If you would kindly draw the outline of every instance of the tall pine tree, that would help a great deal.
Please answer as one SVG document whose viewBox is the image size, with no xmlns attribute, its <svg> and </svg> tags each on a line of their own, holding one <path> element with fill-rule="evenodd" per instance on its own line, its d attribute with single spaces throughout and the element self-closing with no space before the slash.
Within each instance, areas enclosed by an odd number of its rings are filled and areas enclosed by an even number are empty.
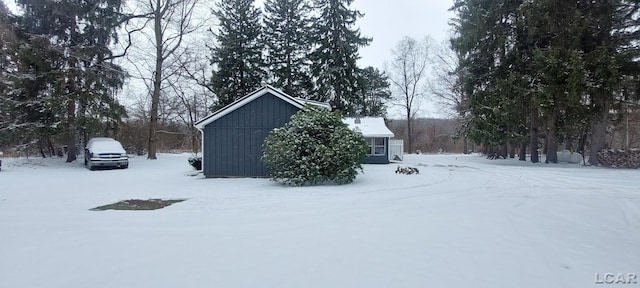
<svg viewBox="0 0 640 288">
<path fill-rule="evenodd" d="M 68 151 L 67 162 L 76 160 L 79 133 L 86 128 L 89 122 L 100 123 L 108 122 L 112 119 L 118 120 L 124 113 L 124 108 L 115 101 L 113 93 L 122 87 L 125 75 L 122 69 L 111 62 L 113 55 L 109 47 L 116 39 L 116 27 L 123 22 L 120 11 L 122 0 L 51 1 L 47 0 L 17 0 L 24 13 L 20 18 L 20 32 L 27 44 L 21 46 L 20 61 L 11 85 L 15 88 L 9 96 L 16 100 L 15 111 L 26 110 L 15 114 L 13 127 L 21 127 L 21 121 L 37 121 L 32 126 L 50 129 L 64 129 Z M 32 118 L 20 119 L 22 115 L 47 114 L 40 120 Z M 40 107 L 27 104 L 35 99 Z"/>
<path fill-rule="evenodd" d="M 10 79 L 17 73 L 17 52 L 20 46 L 20 39 L 16 33 L 17 29 L 14 16 L 9 11 L 3 0 L 0 0 L 0 146 L 2 146 L 14 143 L 15 133 L 8 128 L 12 127 L 12 123 L 16 115 L 13 110 L 16 105 L 14 99 L 10 96 L 15 88 Z"/>
<path fill-rule="evenodd" d="M 310 65 L 309 56 L 311 49 L 310 37 L 309 33 L 311 22 L 311 8 L 306 0 L 266 0 L 265 5 L 264 36 L 266 40 L 267 63 L 274 85 L 280 88 L 287 94 L 307 99 L 313 92 L 313 83 L 310 73 Z"/>
<path fill-rule="evenodd" d="M 315 77 L 317 88 L 314 100 L 323 101 L 329 100 L 332 107 L 344 114 L 353 114 L 355 110 L 352 104 L 357 99 L 358 81 L 358 68 L 356 62 L 359 58 L 358 49 L 369 44 L 371 39 L 362 36 L 359 30 L 354 28 L 356 20 L 363 16 L 359 11 L 348 9 L 353 0 L 314 0 L 315 7 L 319 14 L 315 20 L 311 32 L 316 49 L 311 55 L 313 76 Z"/>
<path fill-rule="evenodd" d="M 263 57 L 264 42 L 261 35 L 262 27 L 260 23 L 261 13 L 259 9 L 254 6 L 254 0 L 230 0 L 219 2 L 214 14 L 219 21 L 219 29 L 215 35 L 216 43 L 212 49 L 212 62 L 215 66 L 211 82 L 212 90 L 216 93 L 217 101 L 212 110 L 216 110 L 229 104 L 260 87 L 261 83 L 265 78 L 265 65 Z"/>
<path fill-rule="evenodd" d="M 629 4 L 630 1 L 618 0 L 616 1 L 576 1 L 578 9 L 582 12 L 585 22 L 586 31 L 583 36 L 582 43 L 582 52 L 584 56 L 585 68 L 586 90 L 589 96 L 589 103 L 587 111 L 592 120 L 590 145 L 589 162 L 593 165 L 599 165 L 597 153 L 606 148 L 607 144 L 606 138 L 611 116 L 610 111 L 614 109 L 614 105 L 617 100 L 616 94 L 620 93 L 623 78 L 621 68 L 628 65 L 637 64 L 637 58 L 628 58 L 623 52 L 628 51 L 629 45 L 637 46 L 638 35 L 627 35 L 626 31 L 636 31 L 640 26 L 637 21 L 638 13 L 638 3 Z M 630 19 L 634 22 L 631 26 L 627 26 Z"/>
<path fill-rule="evenodd" d="M 370 66 L 363 69 L 360 69 L 358 75 L 358 87 L 357 96 L 351 104 L 354 108 L 354 112 L 352 116 L 365 116 L 382 117 L 386 116 L 386 104 L 391 98 L 391 93 L 389 79 L 385 73 L 376 68 Z"/>
<path fill-rule="evenodd" d="M 512 1 L 507 3 L 493 0 L 458 0 L 453 7 L 459 17 L 454 21 L 457 34 L 452 40 L 454 49 L 462 56 L 462 67 L 466 73 L 463 86 L 466 94 L 470 96 L 469 106 L 472 117 L 469 122 L 469 136 L 475 141 L 491 147 L 500 147 L 500 156 L 506 156 L 506 145 L 520 137 L 524 120 L 519 109 L 522 99 L 518 97 L 521 93 L 522 77 L 518 70 L 513 68 L 519 65 L 520 58 L 516 57 L 518 48 L 513 41 L 518 38 L 516 27 L 518 19 L 518 8 L 522 1 Z"/>
<path fill-rule="evenodd" d="M 9 20 L 10 14 L 3 0 L 0 0 L 0 96 L 0 100 L 8 92 L 7 77 L 10 72 L 15 69 L 12 66 L 13 58 L 17 45 L 15 45 L 16 39 L 14 31 L 13 23 Z M 6 124 L 8 118 L 7 116 L 7 109 L 0 106 L 0 123 L 0 127 Z M 1 106 L 5 101 L 0 101 Z"/>
</svg>

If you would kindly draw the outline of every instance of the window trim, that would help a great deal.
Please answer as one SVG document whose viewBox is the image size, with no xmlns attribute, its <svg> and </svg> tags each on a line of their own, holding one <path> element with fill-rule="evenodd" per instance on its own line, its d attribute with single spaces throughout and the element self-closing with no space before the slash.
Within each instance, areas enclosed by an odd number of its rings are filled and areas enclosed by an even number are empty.
<svg viewBox="0 0 640 288">
<path fill-rule="evenodd" d="M 369 151 L 366 156 L 385 156 L 387 153 L 387 142 L 384 137 L 367 137 L 366 139 L 369 145 Z M 382 145 L 376 145 L 376 139 L 381 139 L 382 141 Z M 382 153 L 377 154 L 376 152 L 376 148 L 383 148 Z"/>
</svg>

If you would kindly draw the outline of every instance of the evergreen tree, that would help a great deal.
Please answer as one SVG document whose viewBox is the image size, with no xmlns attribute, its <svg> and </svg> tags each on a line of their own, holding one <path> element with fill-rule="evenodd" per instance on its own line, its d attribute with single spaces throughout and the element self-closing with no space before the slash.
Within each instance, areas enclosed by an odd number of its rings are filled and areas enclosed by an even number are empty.
<svg viewBox="0 0 640 288">
<path fill-rule="evenodd" d="M 569 1 L 558 1 L 540 0 L 529 6 L 526 17 L 529 37 L 536 40 L 532 42 L 534 67 L 535 72 L 531 78 L 538 89 L 535 94 L 535 102 L 540 109 L 545 130 L 546 155 L 546 161 L 556 163 L 560 132 L 570 126 L 575 119 L 569 119 L 569 113 L 581 106 L 581 96 L 584 92 L 581 72 L 583 68 L 580 58 L 580 43 L 583 34 L 582 30 L 584 18 L 573 2 Z"/>
<path fill-rule="evenodd" d="M 640 3 L 633 1 L 616 0 L 618 1 L 594 1 L 590 2 L 576 1 L 579 8 L 584 18 L 586 31 L 583 35 L 581 52 L 584 56 L 585 80 L 588 98 L 587 113 L 587 120 L 592 120 L 591 131 L 589 162 L 593 165 L 599 165 L 597 153 L 606 148 L 606 139 L 611 117 L 610 112 L 618 100 L 617 94 L 621 94 L 622 85 L 624 77 L 623 72 L 623 67 L 637 67 L 638 39 L 637 31 L 640 27 L 637 12 L 640 7 Z M 627 76 L 638 76 L 636 68 L 627 72 L 636 73 Z"/>
<path fill-rule="evenodd" d="M 42 142 L 48 142 L 50 137 L 63 132 L 60 124 L 64 118 L 64 112 L 61 102 L 63 98 L 56 94 L 55 87 L 51 87 L 57 82 L 60 75 L 57 71 L 63 68 L 60 54 L 46 38 L 37 38 L 27 39 L 26 35 L 20 34 L 16 40 L 23 41 L 13 56 L 13 67 L 7 75 L 7 84 L 9 88 L 3 101 L 3 113 L 7 117 L 2 128 L 4 136 L 11 139 L 12 144 L 22 144 L 31 143 L 42 147 Z"/>
<path fill-rule="evenodd" d="M 266 40 L 267 62 L 274 85 L 281 88 L 283 92 L 296 97 L 309 98 L 313 91 L 313 83 L 310 73 L 310 65 L 309 56 L 311 49 L 308 32 L 311 24 L 311 9 L 306 0 L 266 0 L 265 5 L 264 36 Z"/>
<path fill-rule="evenodd" d="M 0 146 L 18 143 L 23 143 L 19 137 L 26 138 L 24 133 L 17 133 L 14 123 L 16 116 L 21 114 L 14 108 L 19 105 L 14 97 L 16 88 L 12 80 L 16 78 L 18 73 L 17 69 L 18 51 L 20 46 L 23 42 L 17 30 L 15 16 L 10 13 L 3 1 L 0 1 Z M 27 129 L 20 129 L 24 131 Z"/>
<path fill-rule="evenodd" d="M 16 39 L 13 24 L 9 21 L 10 14 L 7 7 L 2 0 L 0 0 L 0 135 L 2 135 L 1 128 L 8 125 L 9 117 L 8 104 L 5 98 L 9 90 L 7 76 L 15 69 L 13 63 L 14 55 L 17 45 L 15 45 Z M 0 137 L 1 138 L 5 139 L 8 137 Z"/>
<path fill-rule="evenodd" d="M 376 68 L 370 66 L 363 69 L 359 70 L 358 77 L 358 88 L 355 101 L 351 104 L 355 109 L 353 114 L 348 116 L 367 116 L 382 117 L 386 116 L 386 104 L 391 98 L 390 84 L 387 75 L 382 71 Z"/>
<path fill-rule="evenodd" d="M 358 69 L 356 61 L 359 57 L 358 49 L 369 44 L 372 39 L 361 36 L 359 29 L 354 29 L 355 21 L 363 15 L 358 10 L 350 10 L 349 7 L 353 0 L 313 0 L 319 15 L 315 20 L 311 33 L 316 49 L 311 55 L 313 76 L 315 77 L 317 88 L 314 100 L 323 101 L 329 100 L 333 109 L 340 111 L 344 114 L 353 114 L 355 110 L 352 104 L 357 97 L 358 77 L 357 78 Z"/>
<path fill-rule="evenodd" d="M 122 20 L 120 12 L 121 0 L 64 1 L 18 0 L 18 4 L 22 7 L 24 14 L 18 17 L 20 37 L 24 43 L 17 52 L 15 69 L 9 77 L 9 85 L 13 88 L 7 96 L 12 99 L 12 125 L 8 128 L 13 130 L 30 129 L 25 135 L 37 130 L 60 134 L 59 128 L 67 133 L 62 133 L 68 147 L 68 162 L 76 160 L 79 131 L 89 122 L 103 123 L 111 119 L 118 120 L 124 113 L 124 108 L 113 98 L 113 93 L 122 86 L 125 74 L 121 68 L 110 61 L 113 57 L 109 47 L 115 39 L 115 30 Z"/>
<path fill-rule="evenodd" d="M 261 83 L 265 78 L 263 54 L 264 43 L 261 36 L 262 30 L 260 23 L 261 11 L 254 6 L 254 0 L 231 0 L 219 2 L 214 14 L 220 22 L 218 31 L 216 35 L 216 45 L 212 49 L 212 62 L 215 66 L 211 84 L 217 96 L 217 101 L 212 110 L 216 110 L 229 104 L 260 87 Z"/>
<path fill-rule="evenodd" d="M 0 70 L 0 79 L 6 79 L 6 75 L 12 70 L 11 66 L 12 59 L 16 49 L 16 39 L 14 23 L 9 20 L 12 16 L 3 1 L 4 0 L 0 0 Z M 4 81 L 0 81 L 0 87 L 6 87 Z"/>
<path fill-rule="evenodd" d="M 463 85 L 465 93 L 469 96 L 469 110 L 472 116 L 469 121 L 469 136 L 475 141 L 490 147 L 501 147 L 501 156 L 506 156 L 506 144 L 522 138 L 521 133 L 524 122 L 520 109 L 524 94 L 522 90 L 524 75 L 515 67 L 527 67 L 519 63 L 524 59 L 517 57 L 519 46 L 514 45 L 519 36 L 517 32 L 518 10 L 522 1 L 513 1 L 506 3 L 502 1 L 486 0 L 460 0 L 455 2 L 454 9 L 458 15 L 458 19 L 454 23 L 458 34 L 452 39 L 453 47 L 463 58 L 461 64 L 466 74 Z"/>
</svg>

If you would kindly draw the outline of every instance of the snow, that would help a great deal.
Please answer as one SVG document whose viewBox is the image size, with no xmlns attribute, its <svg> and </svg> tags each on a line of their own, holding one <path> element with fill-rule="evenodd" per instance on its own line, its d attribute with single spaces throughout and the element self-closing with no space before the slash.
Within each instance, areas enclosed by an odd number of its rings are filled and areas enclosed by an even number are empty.
<svg viewBox="0 0 640 288">
<path fill-rule="evenodd" d="M 89 171 L 79 163 L 66 164 L 62 158 L 39 159 L 3 158 L 0 178 L 0 287 L 383 287 L 596 287 L 595 279 L 609 273 L 640 273 L 640 179 L 638 170 L 612 170 L 567 164 L 554 165 L 523 163 L 516 160 L 487 160 L 480 156 L 456 155 L 406 155 L 402 163 L 387 165 L 364 165 L 364 172 L 352 184 L 340 186 L 288 187 L 263 179 L 205 179 L 195 174 L 187 162 L 189 154 L 160 154 L 158 161 L 132 156 L 129 169 Z M 152 198 L 189 199 L 160 210 L 148 211 L 88 211 L 95 207 L 123 200 Z M 394 174 L 397 164 L 420 168 L 419 175 Z"/>
<path fill-rule="evenodd" d="M 110 138 L 96 137 L 98 138 L 93 138 L 87 143 L 87 147 L 92 151 L 90 152 L 99 153 L 117 153 L 124 154 L 127 152 L 123 148 L 120 142 Z"/>
<path fill-rule="evenodd" d="M 395 135 L 387 127 L 385 123 L 383 118 L 379 117 L 366 117 L 350 118 L 348 117 L 343 119 L 344 123 L 349 125 L 349 128 L 353 130 L 358 130 L 366 137 L 392 137 Z M 359 119 L 360 123 L 357 123 Z"/>
</svg>

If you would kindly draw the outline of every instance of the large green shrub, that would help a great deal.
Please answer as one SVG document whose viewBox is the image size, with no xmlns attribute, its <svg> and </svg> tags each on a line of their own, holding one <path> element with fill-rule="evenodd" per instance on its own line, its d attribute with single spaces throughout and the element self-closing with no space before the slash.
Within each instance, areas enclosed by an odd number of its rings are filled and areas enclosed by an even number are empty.
<svg viewBox="0 0 640 288">
<path fill-rule="evenodd" d="M 352 131 L 347 125 L 342 122 L 339 114 L 323 109 L 307 107 L 294 115 L 284 127 L 275 129 L 269 134 L 264 143 L 262 160 L 269 169 L 272 180 L 289 185 L 311 185 L 329 182 L 333 182 L 337 184 L 346 184 L 353 181 L 362 169 L 361 160 L 369 150 L 368 145 L 361 133 Z"/>
</svg>

